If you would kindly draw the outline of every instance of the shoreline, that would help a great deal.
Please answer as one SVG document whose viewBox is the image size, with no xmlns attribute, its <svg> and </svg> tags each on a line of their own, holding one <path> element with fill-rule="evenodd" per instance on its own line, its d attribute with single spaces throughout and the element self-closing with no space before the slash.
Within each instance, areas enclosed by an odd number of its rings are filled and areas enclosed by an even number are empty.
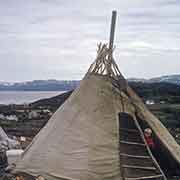
<svg viewBox="0 0 180 180">
<path fill-rule="evenodd" d="M 43 99 L 50 98 L 54 96 L 56 96 L 65 92 L 67 91 L 0 91 L 0 106 L 4 105 L 8 105 L 15 104 L 15 105 L 28 104 L 33 103 L 35 101 Z"/>
</svg>

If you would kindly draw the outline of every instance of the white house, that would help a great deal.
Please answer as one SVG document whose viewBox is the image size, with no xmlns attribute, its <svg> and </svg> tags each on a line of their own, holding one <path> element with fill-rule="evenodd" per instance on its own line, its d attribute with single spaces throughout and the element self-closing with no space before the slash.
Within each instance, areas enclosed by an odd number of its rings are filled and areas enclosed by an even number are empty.
<svg viewBox="0 0 180 180">
<path fill-rule="evenodd" d="M 0 114 L 0 119 L 5 119 L 5 116 L 2 114 Z"/>
<path fill-rule="evenodd" d="M 28 118 L 31 119 L 39 117 L 39 112 L 34 110 L 35 111 L 30 111 L 28 115 Z"/>
<path fill-rule="evenodd" d="M 44 109 L 43 112 L 44 113 L 49 114 L 47 115 L 52 116 L 53 113 L 48 109 Z"/>
<path fill-rule="evenodd" d="M 9 121 L 13 120 L 11 121 L 15 120 L 13 121 L 18 121 L 18 117 L 15 115 L 9 115 L 4 118 L 7 120 L 11 120 Z"/>
<path fill-rule="evenodd" d="M 146 100 L 146 102 L 144 102 L 148 105 L 152 105 L 155 104 L 154 100 Z"/>
<path fill-rule="evenodd" d="M 21 142 L 25 142 L 26 141 L 26 137 L 22 136 L 21 135 L 20 140 Z"/>
</svg>

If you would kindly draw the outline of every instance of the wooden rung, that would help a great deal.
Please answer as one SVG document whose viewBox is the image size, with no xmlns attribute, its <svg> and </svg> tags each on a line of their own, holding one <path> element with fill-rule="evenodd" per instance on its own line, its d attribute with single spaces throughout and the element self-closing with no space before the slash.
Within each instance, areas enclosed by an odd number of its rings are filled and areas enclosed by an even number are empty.
<svg viewBox="0 0 180 180">
<path fill-rule="evenodd" d="M 149 156 L 143 156 L 133 155 L 122 153 L 120 153 L 120 156 L 124 156 L 128 157 L 137 158 L 150 159 L 152 158 Z"/>
<path fill-rule="evenodd" d="M 135 145 L 146 146 L 145 144 L 141 143 L 134 142 L 126 141 L 120 141 L 120 143 L 131 145 Z"/>
<path fill-rule="evenodd" d="M 130 168 L 137 169 L 150 170 L 156 170 L 156 168 L 155 167 L 151 167 L 139 166 L 126 165 L 122 165 L 123 168 Z"/>
<path fill-rule="evenodd" d="M 123 128 L 119 128 L 120 130 L 130 132 L 134 132 L 139 133 L 139 131 L 134 129 Z"/>
<path fill-rule="evenodd" d="M 147 176 L 143 177 L 129 178 L 125 178 L 125 180 L 139 180 L 150 179 L 163 177 L 163 175 L 156 175 L 152 176 Z"/>
</svg>

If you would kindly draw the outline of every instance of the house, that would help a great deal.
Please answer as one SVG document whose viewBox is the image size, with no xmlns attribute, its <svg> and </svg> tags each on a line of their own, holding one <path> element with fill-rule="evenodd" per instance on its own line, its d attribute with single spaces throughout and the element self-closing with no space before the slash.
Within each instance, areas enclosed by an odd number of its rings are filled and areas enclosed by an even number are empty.
<svg viewBox="0 0 180 180">
<path fill-rule="evenodd" d="M 39 117 L 39 112 L 35 110 L 33 110 L 29 112 L 28 117 L 30 119 L 36 118 Z"/>
<path fill-rule="evenodd" d="M 18 121 L 18 117 L 15 115 L 7 115 L 9 116 L 5 116 L 6 121 L 7 120 L 14 121 Z"/>
<path fill-rule="evenodd" d="M 152 105 L 155 104 L 154 100 L 146 100 L 146 102 L 144 102 L 148 105 Z"/>
<path fill-rule="evenodd" d="M 5 118 L 6 117 L 2 114 L 0 114 L 0 119 L 4 120 Z"/>
</svg>

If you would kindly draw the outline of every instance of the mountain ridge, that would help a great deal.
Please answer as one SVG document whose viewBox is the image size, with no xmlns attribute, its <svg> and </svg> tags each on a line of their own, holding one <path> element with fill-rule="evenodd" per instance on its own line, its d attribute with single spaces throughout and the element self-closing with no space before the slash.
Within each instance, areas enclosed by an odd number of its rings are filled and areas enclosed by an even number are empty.
<svg viewBox="0 0 180 180">
<path fill-rule="evenodd" d="M 9 82 L 4 82 L 0 81 L 0 91 L 65 91 L 74 89 L 80 82 L 79 80 L 63 80 L 50 79 L 46 80 L 37 80 L 21 82 L 17 82 L 13 83 Z M 130 82 L 134 82 L 153 83 L 161 83 L 161 82 L 165 83 L 169 83 L 173 84 L 180 85 L 180 74 L 176 74 L 174 75 L 169 75 L 157 77 L 149 79 L 139 78 L 129 78 L 128 81 Z"/>
</svg>

